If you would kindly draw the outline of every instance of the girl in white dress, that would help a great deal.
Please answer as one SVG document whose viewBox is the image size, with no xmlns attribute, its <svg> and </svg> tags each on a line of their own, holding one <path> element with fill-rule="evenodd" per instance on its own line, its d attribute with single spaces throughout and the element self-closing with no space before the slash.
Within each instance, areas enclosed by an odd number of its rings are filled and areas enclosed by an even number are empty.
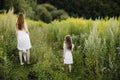
<svg viewBox="0 0 120 80">
<path fill-rule="evenodd" d="M 73 64 L 73 58 L 72 53 L 74 46 L 74 44 L 72 44 L 72 40 L 70 35 L 66 35 L 65 38 L 63 45 L 63 55 L 64 65 L 65 67 L 65 64 L 69 65 L 69 72 L 71 72 L 72 68 L 71 64 Z M 64 71 L 64 66 L 63 69 Z"/>
<path fill-rule="evenodd" d="M 20 63 L 22 66 L 24 64 L 22 60 L 22 56 L 23 52 L 26 52 L 27 54 L 27 63 L 30 64 L 30 51 L 31 45 L 29 36 L 29 32 L 27 26 L 27 24 L 25 23 L 23 14 L 19 14 L 18 19 L 16 24 L 16 28 L 17 42 L 17 47 L 19 51 L 19 55 Z"/>
</svg>

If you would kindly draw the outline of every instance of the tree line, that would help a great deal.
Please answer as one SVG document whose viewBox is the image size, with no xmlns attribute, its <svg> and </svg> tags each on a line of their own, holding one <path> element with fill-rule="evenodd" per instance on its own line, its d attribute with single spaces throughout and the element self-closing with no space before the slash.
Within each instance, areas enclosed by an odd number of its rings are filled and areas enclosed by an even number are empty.
<svg viewBox="0 0 120 80">
<path fill-rule="evenodd" d="M 14 13 L 17 14 L 21 13 L 25 14 L 26 17 L 34 20 L 41 20 L 47 23 L 48 23 L 56 19 L 59 20 L 63 20 L 68 18 L 69 17 L 68 13 L 64 10 L 62 9 L 58 9 L 54 6 L 50 4 L 46 3 L 41 4 L 37 4 L 37 0 L 0 0 L 0 13 L 3 13 L 9 11 L 9 9 L 14 8 Z"/>
<path fill-rule="evenodd" d="M 43 3 L 47 3 L 46 2 L 51 4 L 57 7 L 58 8 L 66 10 L 69 14 L 71 16 L 77 17 L 92 18 L 94 19 L 100 17 L 107 17 L 105 16 L 111 17 L 116 16 L 116 17 L 120 16 L 120 0 L 37 0 L 38 5 L 39 4 Z"/>
<path fill-rule="evenodd" d="M 83 17 L 88 19 L 90 18 L 94 19 L 99 18 L 103 18 L 107 16 L 108 17 L 116 17 L 120 16 L 120 0 L 108 0 L 110 1 L 104 0 L 0 0 L 0 13 L 4 12 L 2 11 L 8 11 L 12 6 L 14 9 L 14 13 L 16 14 L 20 12 L 21 12 L 25 13 L 28 18 L 36 20 L 40 20 L 44 21 L 48 23 L 55 19 L 61 20 L 66 19 L 70 16 L 71 17 Z"/>
</svg>

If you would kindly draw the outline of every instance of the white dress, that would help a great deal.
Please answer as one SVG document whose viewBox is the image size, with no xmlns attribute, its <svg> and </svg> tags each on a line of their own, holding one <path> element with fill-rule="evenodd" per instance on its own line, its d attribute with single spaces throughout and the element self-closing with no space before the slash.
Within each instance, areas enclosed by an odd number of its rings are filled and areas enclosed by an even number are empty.
<svg viewBox="0 0 120 80">
<path fill-rule="evenodd" d="M 25 29 L 21 30 L 18 30 L 17 34 L 18 32 L 17 37 L 17 46 L 18 50 L 23 50 L 23 51 L 27 50 L 31 48 L 31 45 L 29 35 L 26 31 Z M 25 27 L 27 26 L 26 24 Z"/>
<path fill-rule="evenodd" d="M 64 42 L 63 46 L 64 52 L 64 64 L 73 64 L 73 60 L 72 51 L 68 49 L 67 48 L 66 44 Z M 72 44 L 72 48 L 74 48 L 74 44 Z"/>
</svg>

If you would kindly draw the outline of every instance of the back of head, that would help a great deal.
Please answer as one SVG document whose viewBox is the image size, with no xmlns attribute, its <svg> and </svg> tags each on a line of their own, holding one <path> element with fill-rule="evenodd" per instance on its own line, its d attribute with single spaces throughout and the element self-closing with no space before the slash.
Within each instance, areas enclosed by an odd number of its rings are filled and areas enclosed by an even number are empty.
<svg viewBox="0 0 120 80">
<path fill-rule="evenodd" d="M 24 18 L 23 14 L 19 14 L 17 22 L 18 28 L 20 30 L 22 30 L 24 27 Z"/>
<path fill-rule="evenodd" d="M 72 48 L 72 40 L 70 35 L 66 35 L 65 38 L 65 42 L 68 49 L 71 50 Z"/>
</svg>

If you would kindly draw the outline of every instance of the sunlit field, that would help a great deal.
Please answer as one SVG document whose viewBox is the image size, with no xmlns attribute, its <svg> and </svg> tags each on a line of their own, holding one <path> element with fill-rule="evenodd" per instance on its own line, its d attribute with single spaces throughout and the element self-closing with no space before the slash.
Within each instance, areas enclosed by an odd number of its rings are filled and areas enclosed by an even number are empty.
<svg viewBox="0 0 120 80">
<path fill-rule="evenodd" d="M 21 66 L 19 62 L 17 46 L 17 41 L 15 31 L 15 26 L 17 18 L 17 16 L 13 14 L 12 10 L 9 12 L 4 14 L 0 14 L 0 79 L 3 80 L 118 80 L 120 79 L 119 74 L 120 76 L 120 16 L 117 20 L 117 18 L 110 18 L 91 20 L 93 19 L 75 18 L 68 18 L 67 20 L 59 21 L 55 20 L 48 24 L 41 21 L 34 21 L 27 19 L 26 20 L 29 29 L 31 42 L 32 43 L 31 54 L 31 63 L 30 65 L 24 64 L 26 65 Z M 64 37 L 68 34 L 72 35 L 73 42 L 75 46 L 73 53 L 74 64 L 72 66 L 72 71 L 70 74 L 67 66 L 65 71 L 62 71 L 61 67 L 62 67 L 63 62 L 62 58 Z"/>
</svg>

